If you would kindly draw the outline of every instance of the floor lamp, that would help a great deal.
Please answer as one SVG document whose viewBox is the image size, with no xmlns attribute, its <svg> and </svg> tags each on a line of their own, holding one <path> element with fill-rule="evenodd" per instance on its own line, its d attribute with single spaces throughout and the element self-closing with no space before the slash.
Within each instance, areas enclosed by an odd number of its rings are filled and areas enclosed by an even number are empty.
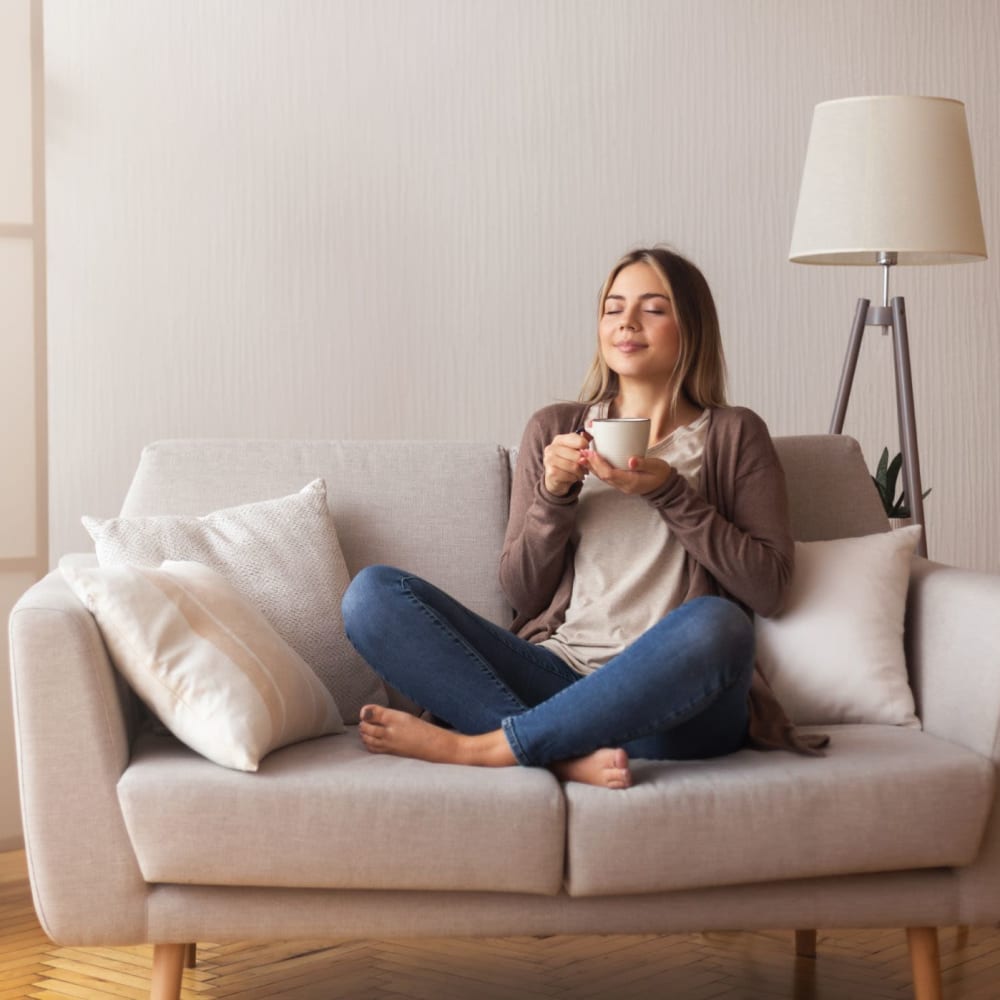
<svg viewBox="0 0 1000 1000">
<path fill-rule="evenodd" d="M 890 269 L 897 264 L 942 264 L 986 259 L 986 250 L 964 104 L 950 99 L 906 96 L 878 96 L 826 101 L 815 106 L 789 255 L 792 262 L 831 265 L 876 265 L 882 267 L 882 303 L 871 307 L 869 299 L 858 300 L 829 432 L 841 434 L 864 330 L 871 325 L 892 330 L 897 408 L 905 495 L 915 523 L 925 526 L 904 298 L 889 298 Z M 917 550 L 927 556 L 925 531 Z"/>
</svg>

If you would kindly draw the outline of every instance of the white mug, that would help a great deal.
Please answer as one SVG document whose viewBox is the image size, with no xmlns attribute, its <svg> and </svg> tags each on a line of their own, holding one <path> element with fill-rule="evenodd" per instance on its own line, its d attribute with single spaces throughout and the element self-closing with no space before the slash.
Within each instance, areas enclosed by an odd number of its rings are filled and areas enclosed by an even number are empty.
<svg viewBox="0 0 1000 1000">
<path fill-rule="evenodd" d="M 619 469 L 627 469 L 629 460 L 633 456 L 643 458 L 647 452 L 650 429 L 650 418 L 603 418 L 593 420 L 589 428 L 596 450 L 607 462 Z"/>
</svg>

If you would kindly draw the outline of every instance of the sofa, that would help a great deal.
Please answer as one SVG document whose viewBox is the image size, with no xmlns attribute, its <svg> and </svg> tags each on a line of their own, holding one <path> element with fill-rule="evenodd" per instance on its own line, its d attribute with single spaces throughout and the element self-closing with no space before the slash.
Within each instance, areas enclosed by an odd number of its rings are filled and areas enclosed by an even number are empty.
<svg viewBox="0 0 1000 1000">
<path fill-rule="evenodd" d="M 622 792 L 559 781 L 546 769 L 435 765 L 366 752 L 353 725 L 266 753 L 254 774 L 219 766 L 158 725 L 116 669 L 102 630 L 58 569 L 25 593 L 9 619 L 14 705 L 25 842 L 35 907 L 44 930 L 57 943 L 79 946 L 154 944 L 152 997 L 176 1000 L 194 942 L 462 935 L 486 936 L 789 929 L 801 954 L 814 949 L 816 928 L 906 928 L 919 1000 L 941 996 L 936 927 L 993 924 L 1000 920 L 1000 815 L 994 790 L 1000 747 L 1000 577 L 907 556 L 898 641 L 918 723 L 831 721 L 811 727 L 830 736 L 820 756 L 751 749 L 710 761 L 634 761 L 634 787 Z M 180 440 L 154 443 L 143 451 L 120 517 L 195 516 L 293 493 L 317 477 L 325 483 L 328 507 L 349 573 L 374 562 L 404 566 L 446 589 L 495 622 L 511 620 L 496 578 L 516 449 L 462 442 Z M 794 536 L 802 546 L 885 535 L 889 528 L 857 443 L 845 435 L 776 438 L 786 477 Z M 420 711 L 395 692 L 388 702 Z"/>
</svg>

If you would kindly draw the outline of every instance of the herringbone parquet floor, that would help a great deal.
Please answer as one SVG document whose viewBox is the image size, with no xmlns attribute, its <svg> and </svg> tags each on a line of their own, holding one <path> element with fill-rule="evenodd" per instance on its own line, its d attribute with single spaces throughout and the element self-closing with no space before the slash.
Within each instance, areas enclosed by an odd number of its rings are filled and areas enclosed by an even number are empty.
<svg viewBox="0 0 1000 1000">
<path fill-rule="evenodd" d="M 538 938 L 390 940 L 217 945 L 200 943 L 198 968 L 185 973 L 184 1000 L 272 1000 L 653 1000 L 902 1000 L 910 995 L 909 961 L 903 931 L 820 932 L 817 960 L 796 959 L 789 933 L 578 936 Z M 59 948 L 46 938 L 34 917 L 22 852 L 0 855 L 0 999 L 68 1000 L 72 998 L 144 998 L 148 996 L 151 948 Z M 940 934 L 946 1000 L 1000 1000 L 1000 929 L 985 928 L 966 931 L 947 929 Z"/>
</svg>

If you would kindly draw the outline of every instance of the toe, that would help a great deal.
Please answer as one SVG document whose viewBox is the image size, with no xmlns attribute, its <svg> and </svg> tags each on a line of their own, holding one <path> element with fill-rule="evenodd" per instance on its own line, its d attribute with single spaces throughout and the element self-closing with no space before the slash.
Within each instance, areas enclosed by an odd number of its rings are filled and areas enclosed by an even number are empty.
<svg viewBox="0 0 1000 1000">
<path fill-rule="evenodd" d="M 364 746 L 370 752 L 377 753 L 382 751 L 382 741 L 375 736 L 362 734 L 361 738 Z"/>
</svg>

